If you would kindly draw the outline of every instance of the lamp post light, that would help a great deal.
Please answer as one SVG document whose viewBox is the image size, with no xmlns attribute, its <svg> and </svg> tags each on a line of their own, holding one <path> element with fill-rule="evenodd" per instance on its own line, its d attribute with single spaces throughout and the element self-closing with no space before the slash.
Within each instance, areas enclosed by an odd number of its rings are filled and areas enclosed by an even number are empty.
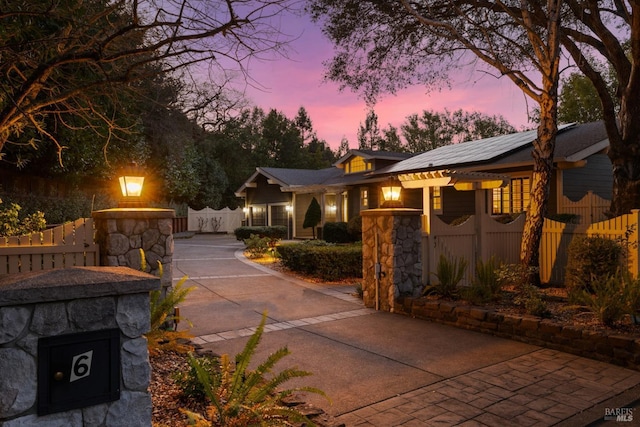
<svg viewBox="0 0 640 427">
<path fill-rule="evenodd" d="M 404 207 L 403 203 L 401 199 L 401 194 L 402 186 L 398 180 L 390 179 L 384 183 L 381 188 L 383 197 L 383 202 L 381 206 L 383 208 L 400 208 Z"/>
<path fill-rule="evenodd" d="M 141 199 L 143 186 L 145 178 L 142 170 L 134 161 L 129 166 L 123 170 L 123 173 L 118 177 L 122 196 L 122 198 L 117 206 L 121 208 L 129 208 L 142 207 L 142 203 Z"/>
</svg>

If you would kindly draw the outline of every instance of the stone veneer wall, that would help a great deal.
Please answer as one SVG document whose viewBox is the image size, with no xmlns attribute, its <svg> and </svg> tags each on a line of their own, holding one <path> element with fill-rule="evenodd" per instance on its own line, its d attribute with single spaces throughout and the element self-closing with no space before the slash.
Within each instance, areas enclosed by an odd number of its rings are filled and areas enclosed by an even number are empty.
<svg viewBox="0 0 640 427">
<path fill-rule="evenodd" d="M 92 216 L 95 220 L 96 234 L 96 241 L 100 247 L 101 266 L 126 266 L 137 270 L 141 269 L 140 249 L 144 250 L 147 264 L 146 271 L 158 276 L 158 261 L 162 264 L 164 272 L 161 278 L 162 287 L 166 289 L 172 285 L 172 259 L 174 247 L 173 234 L 173 221 L 176 211 L 169 209 L 141 208 L 118 208 L 92 212 Z"/>
<path fill-rule="evenodd" d="M 158 278 L 125 267 L 78 267 L 74 268 L 0 276 L 0 427 L 30 426 L 100 427 L 105 426 L 151 426 L 151 397 L 149 392 L 150 372 L 146 339 L 143 335 L 150 328 L 149 291 L 161 288 Z M 38 338 L 81 332 L 104 330 L 113 328 L 120 329 L 121 385 L 120 383 L 120 400 L 38 417 L 36 410 L 38 352 Z"/>
<path fill-rule="evenodd" d="M 421 210 L 399 208 L 401 209 L 376 209 L 361 211 L 362 220 L 363 258 L 363 298 L 366 307 L 376 307 L 376 286 L 378 286 L 379 310 L 394 312 L 396 301 L 400 296 L 416 296 L 422 291 L 421 274 L 422 267 L 421 242 Z M 378 285 L 376 284 L 375 265 L 377 259 L 380 264 L 382 273 Z"/>
<path fill-rule="evenodd" d="M 572 326 L 566 326 L 550 320 L 528 315 L 523 316 L 503 314 L 481 308 L 453 302 L 430 301 L 422 298 L 405 298 L 398 301 L 397 311 L 411 316 L 461 328 L 477 331 L 557 350 L 634 369 L 640 371 L 640 340 L 629 336 L 618 335 L 584 329 Z"/>
</svg>

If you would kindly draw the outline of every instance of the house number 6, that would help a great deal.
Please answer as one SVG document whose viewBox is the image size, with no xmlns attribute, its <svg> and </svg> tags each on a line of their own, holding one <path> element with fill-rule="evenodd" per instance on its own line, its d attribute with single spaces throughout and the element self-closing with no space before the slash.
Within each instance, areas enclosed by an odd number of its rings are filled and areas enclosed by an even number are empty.
<svg viewBox="0 0 640 427">
<path fill-rule="evenodd" d="M 73 382 L 75 381 L 89 376 L 90 374 L 92 360 L 93 350 L 74 356 L 72 362 L 72 368 L 69 382 Z"/>
</svg>

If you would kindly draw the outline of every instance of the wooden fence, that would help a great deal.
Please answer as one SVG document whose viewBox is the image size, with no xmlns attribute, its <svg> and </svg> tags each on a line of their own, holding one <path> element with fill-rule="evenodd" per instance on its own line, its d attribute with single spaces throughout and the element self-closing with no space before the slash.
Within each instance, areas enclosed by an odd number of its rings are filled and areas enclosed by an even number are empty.
<svg viewBox="0 0 640 427">
<path fill-rule="evenodd" d="M 575 202 L 563 195 L 558 210 L 559 213 L 564 213 L 573 214 L 578 216 L 577 222 L 581 224 L 590 224 L 608 219 L 605 213 L 609 210 L 611 202 L 589 191 L 581 200 Z"/>
<path fill-rule="evenodd" d="M 77 266 L 99 266 L 99 246 L 94 240 L 94 226 L 93 219 L 87 218 L 74 221 L 43 231 L 24 236 L 4 238 L 0 237 L 0 274 L 15 273 L 46 270 L 56 268 L 65 268 Z"/>
<path fill-rule="evenodd" d="M 503 263 L 518 263 L 525 216 L 522 215 L 512 223 L 504 224 L 494 221 L 488 214 L 478 217 L 472 216 L 462 224 L 453 226 L 444 223 L 436 217 L 432 219 L 431 234 L 424 236 L 425 272 L 431 281 L 441 254 L 449 259 L 464 258 L 468 264 L 463 284 L 468 284 L 474 277 L 475 263 L 481 259 L 485 261 L 494 256 Z M 630 214 L 624 215 L 608 220 L 592 224 L 568 224 L 546 219 L 543 226 L 543 233 L 540 248 L 540 274 L 542 282 L 562 284 L 564 280 L 568 249 L 572 240 L 581 235 L 592 236 L 600 236 L 621 242 L 626 246 L 628 269 L 636 278 L 640 272 L 640 249 L 638 229 L 640 225 L 640 210 L 635 210 Z"/>
<path fill-rule="evenodd" d="M 238 208 L 234 210 L 227 208 L 220 210 L 214 210 L 208 207 L 198 211 L 188 208 L 188 231 L 223 233 L 231 233 L 237 228 L 241 226 L 244 216 L 242 209 Z"/>
</svg>

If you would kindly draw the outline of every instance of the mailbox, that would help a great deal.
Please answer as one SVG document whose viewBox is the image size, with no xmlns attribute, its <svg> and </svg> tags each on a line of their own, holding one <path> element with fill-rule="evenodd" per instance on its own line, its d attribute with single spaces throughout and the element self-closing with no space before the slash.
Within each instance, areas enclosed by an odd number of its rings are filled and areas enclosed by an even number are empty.
<svg viewBox="0 0 640 427">
<path fill-rule="evenodd" d="M 117 328 L 99 331 L 78 333 L 38 339 L 38 401 L 37 405 L 38 415 L 42 415 L 90 406 L 96 404 L 118 400 L 120 396 L 120 332 Z"/>
</svg>

